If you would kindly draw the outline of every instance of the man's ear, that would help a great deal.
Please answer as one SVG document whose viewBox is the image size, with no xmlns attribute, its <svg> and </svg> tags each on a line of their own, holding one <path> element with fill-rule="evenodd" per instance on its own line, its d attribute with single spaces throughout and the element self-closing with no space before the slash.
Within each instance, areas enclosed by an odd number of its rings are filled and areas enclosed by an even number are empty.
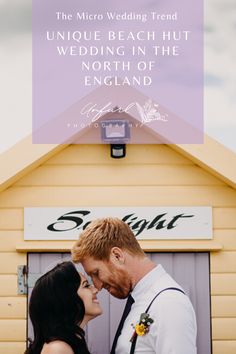
<svg viewBox="0 0 236 354">
<path fill-rule="evenodd" d="M 110 259 L 113 263 L 120 264 L 118 265 L 124 264 L 125 260 L 125 255 L 122 249 L 118 247 L 113 247 L 110 252 Z"/>
</svg>

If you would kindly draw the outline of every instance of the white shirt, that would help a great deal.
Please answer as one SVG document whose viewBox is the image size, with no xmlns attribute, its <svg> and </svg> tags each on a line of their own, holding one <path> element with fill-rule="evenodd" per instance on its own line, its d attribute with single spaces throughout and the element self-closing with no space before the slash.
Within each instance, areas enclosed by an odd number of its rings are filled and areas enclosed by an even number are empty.
<svg viewBox="0 0 236 354">
<path fill-rule="evenodd" d="M 184 294 L 175 290 L 168 290 L 163 292 L 155 299 L 148 312 L 150 316 L 154 321 L 149 328 L 149 332 L 142 336 L 138 336 L 135 349 L 135 353 L 155 354 L 197 354 L 196 343 L 196 338 L 197 330 L 195 313 L 189 298 Z M 139 323 L 141 313 L 145 312 L 148 306 L 157 293 L 168 287 L 174 287 L 182 289 L 165 271 L 161 265 L 158 265 L 137 283 L 131 294 L 135 301 L 132 306 L 131 310 L 125 321 L 121 334 L 118 339 L 116 350 L 116 354 L 129 354 L 131 346 L 130 340 L 134 331 L 132 325 Z"/>
</svg>

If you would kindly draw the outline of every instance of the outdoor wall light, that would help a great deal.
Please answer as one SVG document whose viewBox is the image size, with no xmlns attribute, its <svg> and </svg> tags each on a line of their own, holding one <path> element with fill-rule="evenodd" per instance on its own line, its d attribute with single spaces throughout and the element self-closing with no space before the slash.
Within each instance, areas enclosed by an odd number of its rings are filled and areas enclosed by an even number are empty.
<svg viewBox="0 0 236 354">
<path fill-rule="evenodd" d="M 124 144 L 111 144 L 110 146 L 111 150 L 110 148 L 111 157 L 114 158 L 122 158 L 126 156 L 126 145 Z"/>
<path fill-rule="evenodd" d="M 126 120 L 105 120 L 101 122 L 101 133 L 102 141 L 106 143 L 110 143 L 111 145 L 111 157 L 116 158 L 121 158 L 125 157 L 126 153 L 126 147 L 125 143 L 130 139 L 130 131 L 129 122 Z"/>
</svg>

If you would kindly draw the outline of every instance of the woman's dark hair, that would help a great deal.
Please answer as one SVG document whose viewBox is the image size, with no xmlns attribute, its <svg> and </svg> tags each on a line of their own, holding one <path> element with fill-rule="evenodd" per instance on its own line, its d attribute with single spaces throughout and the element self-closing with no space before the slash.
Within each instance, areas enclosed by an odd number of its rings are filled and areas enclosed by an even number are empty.
<svg viewBox="0 0 236 354">
<path fill-rule="evenodd" d="M 61 263 L 45 274 L 38 279 L 33 289 L 30 300 L 29 307 L 29 313 L 34 332 L 34 339 L 24 354 L 40 354 L 44 343 L 48 343 L 55 340 L 61 340 L 69 344 L 75 353 L 84 354 L 89 353 L 84 337 L 84 332 L 79 326 L 84 317 L 85 311 L 84 305 L 82 299 L 78 296 L 77 292 L 81 282 L 81 277 L 71 261 Z"/>
</svg>

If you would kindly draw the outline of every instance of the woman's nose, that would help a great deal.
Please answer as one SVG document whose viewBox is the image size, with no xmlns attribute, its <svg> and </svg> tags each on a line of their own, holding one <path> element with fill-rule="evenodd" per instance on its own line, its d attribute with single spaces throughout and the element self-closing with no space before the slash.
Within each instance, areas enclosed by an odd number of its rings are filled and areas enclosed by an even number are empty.
<svg viewBox="0 0 236 354">
<path fill-rule="evenodd" d="M 94 294 L 97 294 L 98 293 L 98 289 L 92 284 L 92 290 Z"/>
</svg>

